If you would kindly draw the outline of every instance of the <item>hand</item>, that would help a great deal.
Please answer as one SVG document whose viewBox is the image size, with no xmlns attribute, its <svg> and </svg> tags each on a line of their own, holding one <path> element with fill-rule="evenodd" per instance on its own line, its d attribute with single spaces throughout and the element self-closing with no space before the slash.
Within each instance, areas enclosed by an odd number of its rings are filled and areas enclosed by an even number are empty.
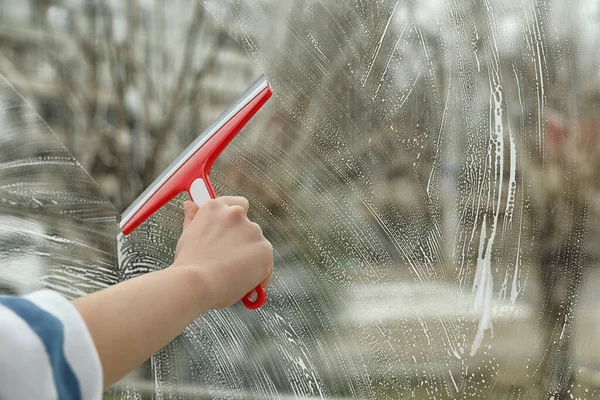
<svg viewBox="0 0 600 400">
<path fill-rule="evenodd" d="M 273 249 L 269 241 L 265 239 L 258 224 L 251 222 L 247 216 L 249 205 L 248 200 L 242 197 L 223 197 L 206 202 L 201 208 L 191 201 L 184 202 L 184 229 L 177 245 L 174 266 L 186 265 L 195 266 L 205 282 L 211 300 L 211 308 L 222 308 L 227 307 L 238 301 L 260 283 L 264 288 L 270 282 L 273 268 Z"/>
</svg>

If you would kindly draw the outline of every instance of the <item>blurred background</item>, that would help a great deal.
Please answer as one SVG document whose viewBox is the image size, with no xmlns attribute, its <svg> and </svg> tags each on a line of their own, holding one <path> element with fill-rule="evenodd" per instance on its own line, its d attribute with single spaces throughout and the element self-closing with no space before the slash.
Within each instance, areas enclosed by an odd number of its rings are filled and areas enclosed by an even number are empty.
<svg viewBox="0 0 600 400">
<path fill-rule="evenodd" d="M 600 296 L 596 288 L 600 280 L 600 3 L 588 0 L 476 1 L 424 0 L 339 1 L 335 0 L 113 0 L 0 0 L 0 238 L 0 289 L 5 293 L 26 293 L 43 285 L 73 298 L 170 264 L 181 227 L 181 195 L 129 237 L 118 236 L 117 217 L 179 153 L 264 71 L 272 83 L 274 96 L 218 159 L 211 176 L 217 193 L 245 195 L 251 201 L 251 217 L 260 224 L 276 251 L 276 273 L 266 306 L 254 313 L 237 306 L 200 316 L 183 334 L 144 365 L 105 394 L 106 399 L 195 398 L 432 398 L 564 399 L 597 397 L 600 393 Z"/>
</svg>

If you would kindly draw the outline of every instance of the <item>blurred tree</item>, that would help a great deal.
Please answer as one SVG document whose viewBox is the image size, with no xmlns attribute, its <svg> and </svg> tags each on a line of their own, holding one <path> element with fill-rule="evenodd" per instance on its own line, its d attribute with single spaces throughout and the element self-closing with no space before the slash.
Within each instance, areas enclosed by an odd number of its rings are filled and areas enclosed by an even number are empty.
<svg viewBox="0 0 600 400">
<path fill-rule="evenodd" d="M 8 19 L 0 39 L 0 71 L 10 78 L 29 99 L 36 101 L 42 115 L 119 208 L 124 208 L 141 192 L 216 113 L 229 98 L 227 94 L 214 95 L 215 83 L 206 80 L 206 76 L 218 76 L 228 82 L 230 93 L 235 94 L 248 78 L 252 69 L 241 51 L 235 46 L 223 45 L 231 40 L 225 32 L 214 24 L 199 2 L 181 2 L 169 4 L 162 0 L 150 3 L 131 0 L 124 2 L 98 1 L 70 2 L 38 0 L 16 6 L 31 9 L 29 20 L 17 27 L 14 20 Z M 219 57 L 237 55 L 238 65 L 222 72 L 217 68 Z M 21 52 L 21 61 L 15 57 L 15 52 Z"/>
</svg>

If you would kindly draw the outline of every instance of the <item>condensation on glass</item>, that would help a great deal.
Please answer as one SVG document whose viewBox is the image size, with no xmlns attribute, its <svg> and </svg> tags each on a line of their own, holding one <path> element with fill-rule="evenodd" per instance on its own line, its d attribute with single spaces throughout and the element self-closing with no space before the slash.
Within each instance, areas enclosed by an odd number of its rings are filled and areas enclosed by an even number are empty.
<svg viewBox="0 0 600 400">
<path fill-rule="evenodd" d="M 274 97 L 224 153 L 211 174 L 217 193 L 246 195 L 251 203 L 251 215 L 274 245 L 276 270 L 266 307 L 252 313 L 238 305 L 201 316 L 147 364 L 106 393 L 106 398 L 418 398 L 423 399 L 478 398 L 591 398 L 600 395 L 600 324 L 598 287 L 600 248 L 600 55 L 600 7 L 594 1 L 445 1 L 441 0 L 271 1 L 260 0 L 19 2 L 0 0 L 0 72 L 30 101 L 119 209 L 124 209 L 230 101 L 264 70 L 273 86 Z M 2 106 L 0 185 L 6 243 L 30 247 L 33 269 L 51 265 L 52 277 L 40 281 L 75 296 L 142 273 L 168 266 L 181 228 L 181 196 L 130 235 L 112 243 L 114 212 L 81 168 L 55 139 L 42 142 L 14 134 L 8 115 L 26 115 L 34 130 L 17 121 L 18 132 L 50 133 L 31 112 L 14 111 L 14 99 Z M 1 276 L 16 280 L 26 275 L 11 263 L 3 263 Z M 41 147 L 64 161 L 31 162 Z M 60 232 L 49 235 L 32 209 Z M 10 173 L 14 160 L 28 165 L 17 174 Z M 5 82 L 1 94 L 14 93 Z"/>
</svg>

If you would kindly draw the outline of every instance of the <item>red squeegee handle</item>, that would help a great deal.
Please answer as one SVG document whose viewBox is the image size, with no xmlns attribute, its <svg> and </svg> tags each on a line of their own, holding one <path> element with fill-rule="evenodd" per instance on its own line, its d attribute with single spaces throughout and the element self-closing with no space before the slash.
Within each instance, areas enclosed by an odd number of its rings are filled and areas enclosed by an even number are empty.
<svg viewBox="0 0 600 400">
<path fill-rule="evenodd" d="M 188 191 L 194 202 L 200 206 L 208 199 L 215 199 L 216 195 L 209 179 L 208 173 L 204 173 L 202 178 L 196 178 L 192 183 Z M 252 310 L 260 308 L 266 301 L 266 292 L 262 286 L 258 285 L 254 290 L 246 294 L 241 300 L 244 306 L 249 309 Z"/>
<path fill-rule="evenodd" d="M 214 199 L 216 195 L 209 179 L 209 175 L 214 162 L 221 153 L 246 124 L 271 96 L 271 89 L 269 85 L 250 101 L 235 115 L 226 123 L 173 173 L 166 182 L 155 191 L 152 195 L 122 227 L 122 232 L 127 235 L 150 216 L 180 193 L 187 191 L 195 202 L 200 205 L 209 198 Z M 262 306 L 266 300 L 266 292 L 262 286 L 258 285 L 253 291 L 245 295 L 242 302 L 247 309 L 256 309 Z M 199 183 L 203 183 L 206 193 L 194 197 L 192 190 L 192 185 L 199 189 Z"/>
</svg>

